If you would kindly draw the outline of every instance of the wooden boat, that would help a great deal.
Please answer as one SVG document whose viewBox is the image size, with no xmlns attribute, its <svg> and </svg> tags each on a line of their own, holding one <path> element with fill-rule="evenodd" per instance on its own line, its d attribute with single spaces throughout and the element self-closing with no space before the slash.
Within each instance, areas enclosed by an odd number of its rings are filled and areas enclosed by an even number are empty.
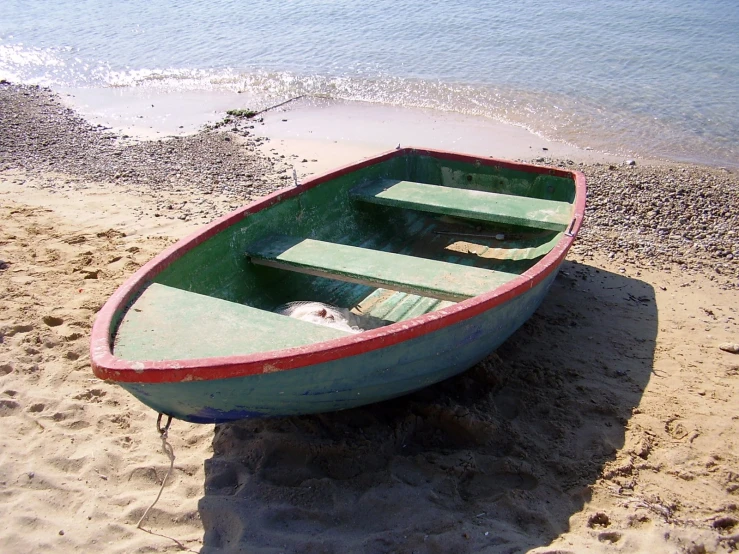
<svg viewBox="0 0 739 554">
<path fill-rule="evenodd" d="M 96 376 L 117 383 L 157 412 L 192 422 L 211 423 L 255 417 L 281 416 L 341 410 L 402 395 L 463 372 L 494 350 L 532 315 L 546 294 L 582 222 L 585 203 L 585 178 L 577 172 L 422 149 L 398 149 L 286 188 L 227 215 L 164 251 L 123 284 L 100 311 L 92 332 L 91 359 Z M 347 309 L 380 326 L 356 334 L 275 313 L 276 306 L 296 300 L 317 301 Z"/>
</svg>

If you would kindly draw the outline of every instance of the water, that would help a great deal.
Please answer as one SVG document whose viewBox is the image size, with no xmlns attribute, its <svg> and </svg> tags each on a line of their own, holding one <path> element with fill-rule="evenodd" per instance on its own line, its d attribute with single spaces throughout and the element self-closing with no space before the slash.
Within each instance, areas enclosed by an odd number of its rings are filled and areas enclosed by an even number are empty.
<svg viewBox="0 0 739 554">
<path fill-rule="evenodd" d="M 739 168 L 739 3 L 735 0 L 523 0 L 513 3 L 499 0 L 418 1 L 404 0 L 294 0 L 290 2 L 217 0 L 97 2 L 93 0 L 0 0 L 0 79 L 61 87 L 147 87 L 166 90 L 245 91 L 267 103 L 303 94 L 325 95 L 340 99 L 422 107 L 492 118 L 520 125 L 547 137 L 618 154 L 650 156 Z"/>
</svg>

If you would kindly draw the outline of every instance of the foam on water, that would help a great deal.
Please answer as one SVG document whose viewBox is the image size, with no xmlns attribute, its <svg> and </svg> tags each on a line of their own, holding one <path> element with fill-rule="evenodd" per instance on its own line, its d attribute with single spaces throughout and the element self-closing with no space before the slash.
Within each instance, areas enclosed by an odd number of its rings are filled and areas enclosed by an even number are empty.
<svg viewBox="0 0 739 554">
<path fill-rule="evenodd" d="M 266 104 L 302 94 L 441 110 L 492 118 L 520 125 L 550 138 L 625 155 L 658 156 L 717 165 L 739 166 L 736 140 L 739 135 L 739 4 L 733 0 L 656 0 L 648 5 L 636 0 L 606 0 L 562 2 L 546 0 L 509 3 L 498 0 L 440 3 L 405 0 L 297 0 L 287 3 L 186 0 L 175 7 L 162 0 L 134 0 L 124 3 L 6 0 L 0 27 L 0 79 L 59 87 L 148 87 L 170 91 L 242 91 Z"/>
</svg>

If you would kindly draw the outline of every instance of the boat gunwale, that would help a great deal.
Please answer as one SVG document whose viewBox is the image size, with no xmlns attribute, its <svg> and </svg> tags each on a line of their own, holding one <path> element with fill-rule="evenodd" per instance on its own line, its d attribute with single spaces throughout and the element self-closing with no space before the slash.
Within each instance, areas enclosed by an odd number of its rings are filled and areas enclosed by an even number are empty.
<svg viewBox="0 0 739 554">
<path fill-rule="evenodd" d="M 400 343 L 445 328 L 483 313 L 533 288 L 558 269 L 581 227 L 584 215 L 586 190 L 585 175 L 578 171 L 423 148 L 408 147 L 386 152 L 314 177 L 299 185 L 281 189 L 221 217 L 170 246 L 143 266 L 124 282 L 108 300 L 98 314 L 91 333 L 90 355 L 94 374 L 101 379 L 122 383 L 168 383 L 235 378 L 296 369 L 354 356 Z M 414 153 L 449 161 L 481 164 L 505 169 L 573 178 L 575 188 L 573 221 L 555 247 L 533 266 L 509 282 L 488 292 L 421 316 L 357 334 L 303 346 L 252 354 L 179 360 L 149 361 L 131 361 L 116 357 L 112 350 L 115 317 L 166 267 L 192 249 L 250 215 L 348 173 L 397 157 Z"/>
</svg>

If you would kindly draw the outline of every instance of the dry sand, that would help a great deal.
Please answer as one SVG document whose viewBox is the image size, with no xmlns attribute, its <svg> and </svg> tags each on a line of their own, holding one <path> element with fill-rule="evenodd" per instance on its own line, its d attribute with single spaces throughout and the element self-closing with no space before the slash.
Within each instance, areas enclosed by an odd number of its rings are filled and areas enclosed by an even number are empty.
<svg viewBox="0 0 739 554">
<path fill-rule="evenodd" d="M 545 302 L 530 321 L 485 362 L 457 377 L 402 399 L 339 413 L 213 426 L 174 422 L 169 436 L 177 461 L 160 500 L 140 531 L 136 523 L 156 496 L 169 465 L 155 428 L 156 415 L 114 385 L 94 379 L 89 363 L 89 328 L 103 302 L 135 269 L 173 241 L 196 229 L 208 215 L 167 208 L 202 194 L 202 187 L 144 187 L 133 179 L 110 182 L 36 168 L 21 169 L 8 157 L 0 174 L 0 415 L 6 426 L 0 440 L 1 552 L 173 552 L 185 549 L 203 553 L 354 552 L 534 552 L 542 554 L 590 552 L 723 553 L 739 549 L 739 356 L 718 349 L 720 343 L 739 342 L 736 262 L 714 248 L 708 229 L 705 251 L 693 251 L 682 264 L 669 249 L 638 257 L 611 236 L 603 207 L 593 212 L 591 230 L 578 241 Z M 366 145 L 323 142 L 309 154 L 309 144 L 274 138 L 272 155 L 297 155 L 304 175 L 323 162 L 372 153 Z M 678 170 L 613 168 L 585 167 L 595 183 L 607 182 L 612 171 L 624 182 L 638 174 L 665 184 Z M 214 216 L 230 208 L 235 196 L 214 193 L 208 205 Z M 712 170 L 686 168 L 705 176 L 718 175 Z M 730 212 L 736 207 L 736 195 L 726 200 Z M 614 201 L 614 210 L 630 209 Z M 594 186 L 595 201 L 604 199 Z"/>
</svg>

